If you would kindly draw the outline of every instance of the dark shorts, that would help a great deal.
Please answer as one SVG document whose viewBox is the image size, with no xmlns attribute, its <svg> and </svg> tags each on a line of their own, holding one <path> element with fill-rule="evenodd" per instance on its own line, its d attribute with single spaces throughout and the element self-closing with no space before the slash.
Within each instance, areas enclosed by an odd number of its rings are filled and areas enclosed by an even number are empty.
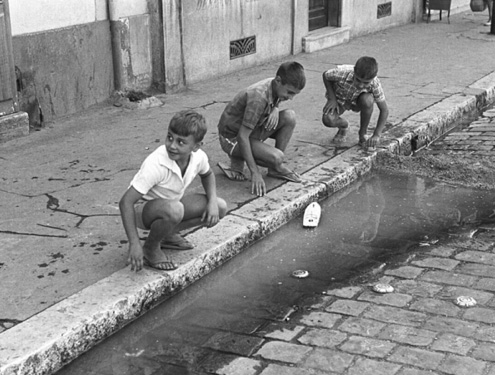
<svg viewBox="0 0 495 375">
<path fill-rule="evenodd" d="M 228 138 L 223 136 L 219 133 L 219 139 L 222 150 L 230 156 L 232 156 L 235 150 L 238 150 L 239 146 L 238 147 L 238 142 L 236 137 L 232 138 Z M 262 142 L 266 141 L 275 131 L 270 132 L 266 131 L 263 126 L 259 126 L 253 130 L 250 136 L 250 139 L 254 139 L 258 140 Z"/>
<path fill-rule="evenodd" d="M 230 157 L 231 156 L 234 150 L 238 145 L 237 138 L 227 138 L 221 135 L 219 135 L 220 144 L 223 151 L 227 153 Z"/>
</svg>

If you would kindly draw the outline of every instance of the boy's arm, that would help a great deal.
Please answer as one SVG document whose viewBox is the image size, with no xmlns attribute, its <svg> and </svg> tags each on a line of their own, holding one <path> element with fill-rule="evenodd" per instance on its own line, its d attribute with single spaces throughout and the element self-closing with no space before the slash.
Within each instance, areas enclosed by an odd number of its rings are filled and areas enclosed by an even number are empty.
<svg viewBox="0 0 495 375">
<path fill-rule="evenodd" d="M 134 204 L 144 195 L 137 191 L 132 185 L 124 194 L 119 203 L 120 212 L 124 228 L 129 242 L 128 261 L 131 265 L 131 270 L 136 270 L 136 272 L 142 269 L 143 263 L 143 252 L 138 233 L 135 216 Z"/>
<path fill-rule="evenodd" d="M 266 188 L 265 183 L 253 156 L 249 137 L 253 130 L 245 126 L 241 126 L 237 137 L 242 156 L 246 162 L 247 165 L 250 170 L 251 174 L 252 186 L 251 193 L 259 196 L 263 196 L 266 192 Z"/>
<path fill-rule="evenodd" d="M 386 101 L 382 101 L 376 103 L 380 111 L 376 127 L 372 136 L 368 139 L 367 143 L 368 147 L 376 147 L 380 139 L 381 134 L 385 126 L 389 114 L 388 105 Z"/>
<path fill-rule="evenodd" d="M 323 82 L 326 89 L 325 97 L 327 98 L 327 102 L 324 107 L 323 109 L 323 113 L 326 114 L 338 108 L 337 99 L 334 91 L 332 82 L 327 79 L 327 72 L 323 72 Z"/>
<path fill-rule="evenodd" d="M 207 173 L 203 175 L 200 175 L 202 184 L 206 194 L 207 200 L 207 206 L 205 211 L 202 216 L 202 221 L 206 222 L 206 225 L 209 227 L 213 226 L 217 224 L 219 220 L 219 213 L 217 197 L 216 190 L 216 183 L 215 176 L 210 168 Z"/>
</svg>

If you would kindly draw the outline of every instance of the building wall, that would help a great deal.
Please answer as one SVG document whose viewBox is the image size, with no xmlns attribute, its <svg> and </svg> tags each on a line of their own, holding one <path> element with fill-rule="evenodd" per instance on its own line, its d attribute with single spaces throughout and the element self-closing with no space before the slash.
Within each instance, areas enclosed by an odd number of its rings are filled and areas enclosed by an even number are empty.
<svg viewBox="0 0 495 375">
<path fill-rule="evenodd" d="M 45 121 L 64 115 L 78 112 L 92 105 L 108 99 L 113 89 L 113 71 L 108 21 L 99 21 L 50 31 L 20 35 L 13 37 L 14 62 L 21 72 L 24 89 L 21 96 L 36 97 L 40 105 Z"/>
<path fill-rule="evenodd" d="M 153 86 L 163 91 L 172 92 L 189 84 L 210 79 L 302 52 L 302 38 L 308 35 L 308 0 L 52 0 L 48 1 L 30 0 L 9 1 L 13 40 L 14 62 L 22 73 L 28 95 L 36 95 L 46 120 L 80 111 L 109 97 L 115 89 L 130 89 L 145 90 Z M 350 28 L 351 38 L 414 21 L 421 11 L 423 0 L 341 0 L 342 8 L 341 26 Z M 256 52 L 239 58 L 230 59 L 230 42 L 251 36 L 256 37 Z M 392 2 L 392 14 L 377 20 L 377 5 Z M 467 0 L 452 0 L 452 14 L 470 8 Z"/>
<path fill-rule="evenodd" d="M 108 99 L 114 89 L 114 79 L 111 40 L 106 0 L 55 0 L 47 1 L 18 0 L 9 2 L 11 18 L 14 62 L 22 74 L 23 90 L 21 94 L 26 102 L 37 98 L 45 120 L 51 119 L 80 111 L 92 105 Z"/>
<path fill-rule="evenodd" d="M 166 39 L 165 63 L 166 69 L 177 72 L 168 76 L 168 87 L 175 87 L 185 79 L 187 84 L 244 69 L 271 60 L 290 55 L 293 50 L 293 38 L 292 34 L 293 24 L 293 0 L 276 1 L 270 0 L 203 0 L 175 1 L 171 0 L 165 10 L 164 21 Z M 256 53 L 233 59 L 230 58 L 230 42 L 252 36 L 256 38 Z"/>
<path fill-rule="evenodd" d="M 389 28 L 413 22 L 417 19 L 421 20 L 423 14 L 416 14 L 422 11 L 422 0 L 342 0 L 342 26 L 348 26 L 350 29 L 350 37 L 354 38 L 358 36 L 376 32 Z M 452 0 L 451 9 L 451 14 L 455 14 L 469 9 L 469 1 L 463 0 Z M 380 18 L 377 18 L 377 14 L 378 6 L 387 3 L 391 3 L 391 15 Z M 432 17 L 438 18 L 439 11 L 432 11 Z M 446 12 L 443 12 L 443 17 L 447 16 Z"/>
</svg>

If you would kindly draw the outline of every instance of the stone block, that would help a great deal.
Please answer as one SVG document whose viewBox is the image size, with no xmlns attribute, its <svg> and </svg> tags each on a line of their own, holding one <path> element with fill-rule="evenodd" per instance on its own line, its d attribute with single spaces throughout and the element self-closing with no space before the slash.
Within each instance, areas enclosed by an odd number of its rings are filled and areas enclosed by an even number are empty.
<svg viewBox="0 0 495 375">
<path fill-rule="evenodd" d="M 29 134 L 29 118 L 27 112 L 18 112 L 8 115 L 0 116 L 0 142 L 7 141 L 19 137 L 25 136 Z"/>
<path fill-rule="evenodd" d="M 396 362 L 417 366 L 422 368 L 429 369 L 433 370 L 437 368 L 443 359 L 445 355 L 438 353 L 432 352 L 428 350 L 421 349 L 408 347 L 400 347 L 396 352 L 389 357 L 389 360 Z"/>
<path fill-rule="evenodd" d="M 405 344 L 416 346 L 428 346 L 436 338 L 437 332 L 400 325 L 393 324 L 386 327 L 378 336 L 380 338 L 386 340 L 390 340 Z"/>
<path fill-rule="evenodd" d="M 311 352 L 312 348 L 307 346 L 299 345 L 283 342 L 276 341 L 272 341 L 264 344 L 258 351 L 256 354 L 266 359 L 274 360 L 287 363 L 293 363 L 293 364 L 301 362 L 306 355 Z"/>
<path fill-rule="evenodd" d="M 325 27 L 327 28 L 322 28 L 315 31 L 302 38 L 303 52 L 310 53 L 323 49 L 348 42 L 350 37 L 350 27 Z"/>
</svg>

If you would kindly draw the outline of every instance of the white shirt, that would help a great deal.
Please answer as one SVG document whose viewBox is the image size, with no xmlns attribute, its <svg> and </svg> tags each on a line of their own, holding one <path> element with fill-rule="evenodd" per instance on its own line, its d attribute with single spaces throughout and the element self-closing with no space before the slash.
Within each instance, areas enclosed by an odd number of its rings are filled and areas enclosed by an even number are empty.
<svg viewBox="0 0 495 375">
<path fill-rule="evenodd" d="M 176 162 L 170 159 L 164 144 L 149 155 L 142 164 L 140 169 L 131 182 L 131 185 L 140 193 L 144 195 L 144 199 L 149 200 L 160 198 L 172 200 L 180 200 L 184 194 L 186 189 L 198 174 L 205 175 L 210 169 L 207 154 L 200 149 L 191 153 L 190 160 L 184 175 L 182 177 L 180 169 Z"/>
</svg>

